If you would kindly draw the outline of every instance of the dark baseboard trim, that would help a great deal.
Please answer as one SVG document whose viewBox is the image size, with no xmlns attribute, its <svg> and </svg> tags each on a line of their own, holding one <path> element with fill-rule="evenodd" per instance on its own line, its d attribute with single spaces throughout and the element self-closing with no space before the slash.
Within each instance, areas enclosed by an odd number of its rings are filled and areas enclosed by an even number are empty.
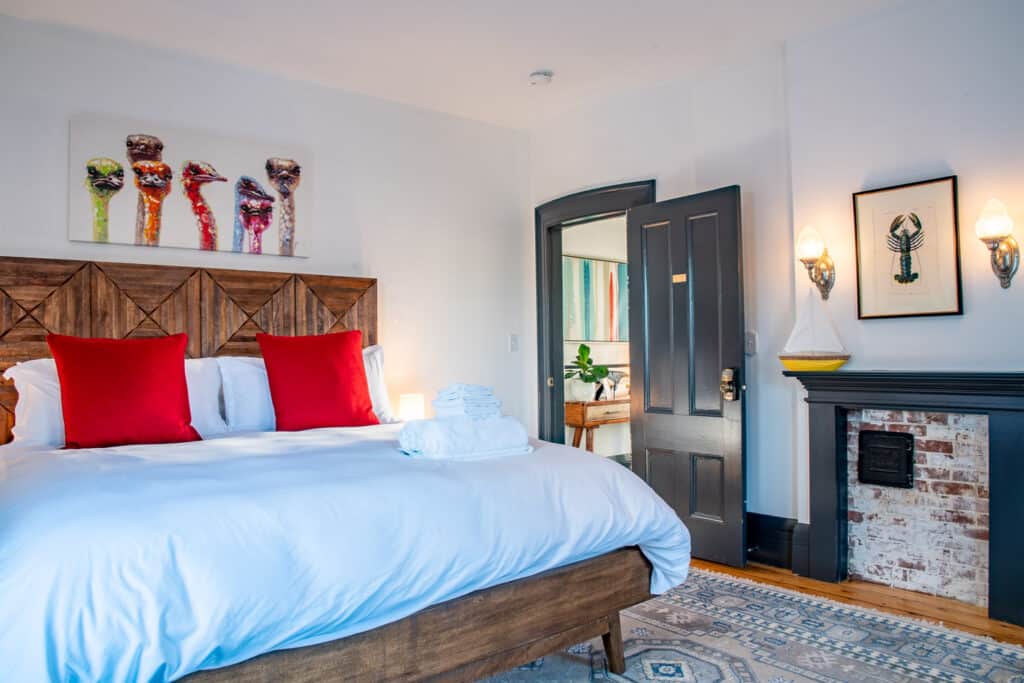
<svg viewBox="0 0 1024 683">
<path fill-rule="evenodd" d="M 793 531 L 792 562 L 791 568 L 795 574 L 802 576 L 809 576 L 810 572 L 810 524 L 797 523 Z"/>
<path fill-rule="evenodd" d="M 748 560 L 777 567 L 792 568 L 793 559 L 794 531 L 798 525 L 797 520 L 750 512 L 747 516 Z"/>
</svg>

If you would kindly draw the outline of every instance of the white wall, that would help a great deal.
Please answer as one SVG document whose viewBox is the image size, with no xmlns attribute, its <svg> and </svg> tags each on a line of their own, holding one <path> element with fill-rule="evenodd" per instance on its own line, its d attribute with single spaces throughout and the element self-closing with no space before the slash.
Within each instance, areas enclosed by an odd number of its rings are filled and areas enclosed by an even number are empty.
<svg viewBox="0 0 1024 683">
<path fill-rule="evenodd" d="M 991 271 L 987 250 L 974 234 L 974 223 L 984 202 L 992 195 L 1003 199 L 1019 226 L 1024 226 L 1024 55 L 1021 45 L 1024 4 L 1016 0 L 985 0 L 967 3 L 950 0 L 912 1 L 872 18 L 788 44 L 789 123 L 792 152 L 794 227 L 813 223 L 823 235 L 836 264 L 838 279 L 829 304 L 843 342 L 852 354 L 849 369 L 928 370 L 1023 370 L 1024 357 L 1019 350 L 1023 330 L 1024 280 L 1020 275 L 1010 290 L 1002 290 Z M 959 175 L 960 241 L 963 276 L 963 316 L 858 321 L 851 192 L 951 174 Z M 800 479 L 806 481 L 806 418 L 801 410 Z M 804 497 L 799 516 L 806 521 L 808 513 Z"/>
<path fill-rule="evenodd" d="M 586 188 L 655 177 L 659 200 L 738 183 L 742 191 L 747 327 L 760 333 L 759 355 L 748 359 L 749 491 L 751 510 L 791 517 L 795 512 L 793 421 L 795 413 L 795 390 L 783 380 L 775 354 L 781 349 L 792 323 L 792 241 L 790 213 L 783 54 L 780 48 L 748 64 L 726 67 L 702 77 L 626 93 L 570 111 L 536 129 L 531 137 L 530 160 L 533 205 Z M 535 373 L 528 388 L 531 415 L 536 416 Z M 523 246 L 533 254 L 533 232 Z"/>
<path fill-rule="evenodd" d="M 508 332 L 523 334 L 525 299 L 533 300 L 525 283 L 520 235 L 529 207 L 526 135 L 513 131 L 275 77 L 92 34 L 0 17 L 0 202 L 0 252 L 7 255 L 131 261 L 374 276 L 380 280 L 380 338 L 386 349 L 386 372 L 395 404 L 401 391 L 432 392 L 447 382 L 460 380 L 494 385 L 513 415 L 523 410 L 523 354 L 508 352 Z M 67 238 L 68 120 L 80 111 L 112 115 L 246 138 L 293 142 L 313 150 L 313 256 L 307 260 L 72 243 Z"/>
</svg>

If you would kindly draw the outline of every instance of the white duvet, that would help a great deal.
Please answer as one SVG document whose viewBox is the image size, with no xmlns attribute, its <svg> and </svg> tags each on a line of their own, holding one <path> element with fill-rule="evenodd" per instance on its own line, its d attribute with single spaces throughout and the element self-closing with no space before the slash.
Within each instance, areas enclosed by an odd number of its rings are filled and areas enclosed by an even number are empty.
<svg viewBox="0 0 1024 683">
<path fill-rule="evenodd" d="M 53 452 L 10 445 L 0 448 L 0 680 L 9 683 L 46 681 L 168 681 L 198 670 L 229 665 L 271 650 L 309 645 L 365 631 L 457 596 L 631 545 L 638 545 L 653 564 L 652 592 L 661 593 L 686 579 L 690 536 L 676 515 L 648 486 L 621 465 L 579 450 L 537 441 L 532 454 L 470 462 L 412 460 L 398 452 L 395 424 L 376 427 L 249 435 L 185 444 Z"/>
</svg>

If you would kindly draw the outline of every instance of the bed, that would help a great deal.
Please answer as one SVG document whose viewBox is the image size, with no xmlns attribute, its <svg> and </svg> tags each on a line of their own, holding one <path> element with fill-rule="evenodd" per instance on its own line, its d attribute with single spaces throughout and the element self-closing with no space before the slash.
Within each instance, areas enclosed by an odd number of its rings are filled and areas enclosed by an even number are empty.
<svg viewBox="0 0 1024 683">
<path fill-rule="evenodd" d="M 611 671 L 625 670 L 618 612 L 686 579 L 690 536 L 671 509 L 626 468 L 577 450 L 538 441 L 530 455 L 466 462 L 415 461 L 397 452 L 395 424 L 374 427 L 230 435 L 195 443 L 59 451 L 11 444 L 0 448 L 0 656 L 12 680 L 125 680 L 266 681 L 479 679 L 589 638 L 603 636 Z M 357 328 L 371 344 L 376 341 L 375 281 L 369 279 L 25 259 L 0 259 L 0 365 L 45 355 L 44 332 L 116 337 L 188 331 L 191 355 L 253 354 L 255 331 L 291 334 Z M 16 395 L 8 384 L 0 388 L 0 405 L 9 410 Z"/>
</svg>

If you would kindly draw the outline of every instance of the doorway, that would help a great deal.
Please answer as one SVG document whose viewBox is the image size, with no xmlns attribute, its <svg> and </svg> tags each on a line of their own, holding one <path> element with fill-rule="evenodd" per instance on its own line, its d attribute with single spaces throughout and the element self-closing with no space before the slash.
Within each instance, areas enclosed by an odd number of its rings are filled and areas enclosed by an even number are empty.
<svg viewBox="0 0 1024 683">
<path fill-rule="evenodd" d="M 741 567 L 746 562 L 745 383 L 740 187 L 733 186 L 655 203 L 653 180 L 591 191 L 549 202 L 537 209 L 538 322 L 540 438 L 579 446 L 585 433 L 587 450 L 603 452 L 627 464 L 670 504 L 692 533 L 693 556 Z M 581 343 L 573 337 L 583 337 L 597 365 L 618 366 L 628 375 L 629 390 L 616 394 L 623 406 L 578 395 L 565 378 Z M 603 231 L 619 236 L 622 221 L 626 223 L 627 253 L 625 263 L 593 249 Z M 610 425 L 629 424 L 629 440 L 616 443 Z M 574 290 L 586 290 L 590 311 L 572 297 Z M 608 301 L 625 291 L 627 304 L 614 309 Z M 627 318 L 625 339 L 615 337 L 615 324 Z M 623 364 L 609 345 L 619 344 L 629 357 Z M 605 429 L 610 438 L 595 435 L 589 427 Z M 625 274 L 617 279 L 609 271 L 624 266 Z"/>
<path fill-rule="evenodd" d="M 627 228 L 626 215 L 617 215 L 574 223 L 562 228 L 562 319 L 565 407 L 566 441 L 629 467 L 632 463 L 629 423 L 629 384 L 630 378 Z"/>
<path fill-rule="evenodd" d="M 576 428 L 566 428 L 566 366 L 573 363 L 581 342 L 603 354 L 595 362 L 628 366 L 628 346 L 624 346 L 625 355 L 604 355 L 613 352 L 600 340 L 572 340 L 566 336 L 598 336 L 606 326 L 597 324 L 597 318 L 586 321 L 582 307 L 575 318 L 567 319 L 564 302 L 565 293 L 563 278 L 579 272 L 582 284 L 585 257 L 610 255 L 608 251 L 594 251 L 597 233 L 614 233 L 616 224 L 622 226 L 624 236 L 626 212 L 631 208 L 655 202 L 655 180 L 648 180 L 585 191 L 554 200 L 537 208 L 535 212 L 537 263 L 539 434 L 541 439 L 561 443 L 575 441 Z M 627 460 L 629 451 L 617 454 L 623 443 L 603 443 L 610 438 L 598 433 L 604 426 L 592 429 L 584 428 L 581 438 L 591 435 L 592 445 Z M 616 259 L 593 259 L 586 271 L 607 273 Z M 568 253 L 563 244 L 563 237 L 568 244 L 577 254 Z M 628 309 L 628 301 L 617 310 Z M 570 412 L 578 406 L 569 405 Z"/>
</svg>

